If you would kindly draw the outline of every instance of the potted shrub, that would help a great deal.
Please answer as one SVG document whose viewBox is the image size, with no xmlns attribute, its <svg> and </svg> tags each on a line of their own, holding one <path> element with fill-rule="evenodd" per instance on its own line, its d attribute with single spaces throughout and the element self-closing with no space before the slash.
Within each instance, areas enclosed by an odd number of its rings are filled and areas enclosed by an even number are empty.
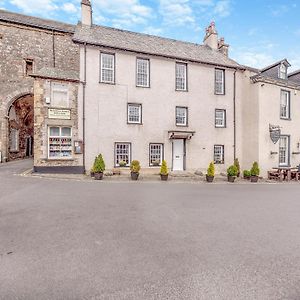
<svg viewBox="0 0 300 300">
<path fill-rule="evenodd" d="M 215 174 L 215 167 L 213 162 L 212 161 L 209 165 L 209 166 L 207 170 L 206 178 L 207 182 L 211 183 L 212 182 L 213 182 Z"/>
<path fill-rule="evenodd" d="M 235 165 L 231 165 L 233 166 L 230 166 L 227 170 L 228 181 L 232 183 L 235 181 L 238 171 L 237 167 Z"/>
<path fill-rule="evenodd" d="M 131 179 L 133 180 L 137 180 L 139 176 L 140 166 L 140 162 L 137 160 L 133 160 L 131 163 L 130 167 L 131 173 Z"/>
<path fill-rule="evenodd" d="M 119 166 L 122 167 L 126 167 L 127 163 L 126 162 L 122 160 L 122 161 L 119 162 Z"/>
<path fill-rule="evenodd" d="M 250 180 L 251 174 L 252 173 L 248 170 L 244 170 L 243 173 L 243 175 L 244 179 L 249 180 Z"/>
<path fill-rule="evenodd" d="M 251 182 L 256 182 L 258 181 L 258 177 L 260 173 L 260 170 L 257 162 L 254 162 L 252 167 L 251 170 Z"/>
<path fill-rule="evenodd" d="M 102 180 L 103 178 L 103 173 L 105 170 L 105 164 L 102 155 L 103 154 L 99 154 L 95 159 L 93 167 L 94 175 L 95 180 Z"/>
<path fill-rule="evenodd" d="M 234 160 L 234 166 L 236 166 L 237 170 L 237 177 L 240 177 L 240 164 L 238 158 L 237 158 L 235 159 Z"/>
<path fill-rule="evenodd" d="M 163 160 L 162 163 L 160 171 L 161 180 L 163 181 L 167 181 L 168 179 L 168 171 L 167 164 L 165 160 Z"/>
</svg>

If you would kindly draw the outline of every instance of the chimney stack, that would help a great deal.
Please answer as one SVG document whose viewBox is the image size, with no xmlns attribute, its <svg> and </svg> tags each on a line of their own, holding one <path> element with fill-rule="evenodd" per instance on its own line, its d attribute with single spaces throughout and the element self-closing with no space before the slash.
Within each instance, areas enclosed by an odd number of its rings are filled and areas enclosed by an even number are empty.
<svg viewBox="0 0 300 300">
<path fill-rule="evenodd" d="M 225 44 L 225 40 L 222 36 L 218 42 L 218 50 L 223 54 L 228 57 L 229 47 L 229 45 L 227 44 Z"/>
<path fill-rule="evenodd" d="M 204 38 L 204 44 L 207 45 L 213 49 L 217 50 L 218 48 L 218 34 L 215 27 L 215 22 L 211 22 L 211 24 L 206 29 L 206 34 Z"/>
<path fill-rule="evenodd" d="M 81 13 L 82 17 L 81 18 L 81 22 L 83 25 L 92 26 L 92 8 L 90 0 L 82 0 L 81 3 Z"/>
</svg>

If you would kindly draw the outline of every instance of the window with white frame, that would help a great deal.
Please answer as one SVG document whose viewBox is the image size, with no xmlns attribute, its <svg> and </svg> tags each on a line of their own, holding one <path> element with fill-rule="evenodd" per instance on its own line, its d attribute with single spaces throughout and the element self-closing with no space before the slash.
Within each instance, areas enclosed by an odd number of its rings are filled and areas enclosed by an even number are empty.
<svg viewBox="0 0 300 300">
<path fill-rule="evenodd" d="M 49 148 L 48 155 L 49 159 L 68 159 L 72 158 L 72 131 L 70 127 L 51 126 L 49 129 L 48 150 Z"/>
<path fill-rule="evenodd" d="M 19 130 L 14 128 L 11 128 L 10 133 L 10 152 L 18 152 L 19 150 Z"/>
<path fill-rule="evenodd" d="M 225 93 L 225 70 L 219 69 L 215 69 L 215 94 L 220 95 L 224 95 Z"/>
<path fill-rule="evenodd" d="M 115 165 L 118 166 L 129 166 L 131 162 L 131 144 L 129 143 L 115 143 Z"/>
<path fill-rule="evenodd" d="M 51 84 L 51 106 L 56 107 L 69 107 L 68 87 L 68 85 L 54 82 L 53 82 Z"/>
<path fill-rule="evenodd" d="M 188 119 L 187 121 L 188 115 L 188 108 L 186 107 L 176 107 L 176 125 L 179 126 L 187 126 L 188 124 Z"/>
<path fill-rule="evenodd" d="M 150 86 L 150 82 L 149 80 L 150 78 L 149 73 L 150 67 L 150 63 L 149 59 L 147 59 L 137 58 L 137 68 L 136 81 L 138 87 L 148 87 Z"/>
<path fill-rule="evenodd" d="M 176 90 L 181 91 L 186 91 L 187 89 L 187 64 L 183 63 L 176 63 Z"/>
<path fill-rule="evenodd" d="M 216 109 L 215 112 L 215 127 L 222 128 L 226 127 L 226 110 L 220 109 Z"/>
<path fill-rule="evenodd" d="M 290 92 L 288 91 L 281 90 L 280 110 L 280 118 L 285 119 L 290 119 Z"/>
<path fill-rule="evenodd" d="M 163 158 L 163 144 L 159 144 L 151 143 L 149 147 L 149 162 L 150 166 L 157 166 L 161 165 Z"/>
<path fill-rule="evenodd" d="M 114 83 L 115 81 L 115 54 L 101 53 L 100 57 L 101 57 L 100 61 L 101 68 L 100 73 L 100 81 L 104 83 Z"/>
<path fill-rule="evenodd" d="M 140 104 L 129 103 L 127 106 L 128 106 L 128 123 L 131 124 L 141 124 L 142 122 L 142 105 Z"/>
<path fill-rule="evenodd" d="M 214 163 L 217 164 L 224 164 L 224 145 L 215 145 L 214 148 Z"/>
<path fill-rule="evenodd" d="M 281 136 L 279 142 L 279 165 L 282 166 L 288 166 L 289 164 L 289 136 Z"/>
<path fill-rule="evenodd" d="M 280 63 L 279 72 L 279 78 L 282 79 L 286 79 L 287 77 L 287 68 L 285 64 L 283 62 L 281 65 Z"/>
</svg>

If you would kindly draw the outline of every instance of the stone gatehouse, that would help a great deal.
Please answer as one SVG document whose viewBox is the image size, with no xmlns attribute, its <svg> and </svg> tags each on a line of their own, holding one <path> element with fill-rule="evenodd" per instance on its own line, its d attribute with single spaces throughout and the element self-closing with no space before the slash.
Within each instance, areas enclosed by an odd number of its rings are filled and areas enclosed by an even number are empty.
<svg viewBox="0 0 300 300">
<path fill-rule="evenodd" d="M 72 36 L 76 27 L 72 25 L 9 12 L 0 9 L 0 150 L 1 154 L 0 161 L 4 161 L 27 157 L 33 155 L 34 133 L 33 98 L 33 91 L 34 79 L 28 75 L 36 72 L 45 67 L 54 67 L 68 71 L 72 71 L 79 74 L 79 47 L 72 42 Z"/>
</svg>

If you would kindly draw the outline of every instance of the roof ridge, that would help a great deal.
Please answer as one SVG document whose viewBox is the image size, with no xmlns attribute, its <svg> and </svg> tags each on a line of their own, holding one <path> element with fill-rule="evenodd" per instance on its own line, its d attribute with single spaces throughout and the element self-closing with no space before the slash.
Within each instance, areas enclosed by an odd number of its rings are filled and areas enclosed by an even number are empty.
<svg viewBox="0 0 300 300">
<path fill-rule="evenodd" d="M 77 24 L 73 24 L 55 20 L 46 18 L 43 18 L 31 15 L 21 14 L 23 13 L 14 12 L 7 10 L 0 9 L 0 20 L 9 21 L 13 23 L 24 24 L 30 25 L 36 27 L 40 27 L 49 28 L 53 27 L 53 30 L 55 26 L 50 26 L 49 22 L 50 23 L 54 24 L 52 25 L 63 26 L 69 26 L 74 28 L 73 32 L 75 31 L 76 25 Z M 38 24 L 33 22 L 29 19 L 38 20 L 42 23 L 45 22 L 44 24 Z M 23 22 L 19 20 L 13 18 L 16 17 L 24 18 Z"/>
<path fill-rule="evenodd" d="M 121 29 L 109 26 L 94 24 L 91 26 L 93 27 L 91 28 L 96 27 L 104 28 L 116 31 L 133 34 L 136 35 L 141 35 L 145 36 L 158 38 L 163 40 L 167 40 L 177 42 L 179 42 L 196 46 L 205 47 L 209 47 L 209 46 L 202 44 L 186 41 L 176 39 L 167 37 L 164 37 L 157 35 L 145 33 L 132 31 L 131 30 Z"/>
</svg>

